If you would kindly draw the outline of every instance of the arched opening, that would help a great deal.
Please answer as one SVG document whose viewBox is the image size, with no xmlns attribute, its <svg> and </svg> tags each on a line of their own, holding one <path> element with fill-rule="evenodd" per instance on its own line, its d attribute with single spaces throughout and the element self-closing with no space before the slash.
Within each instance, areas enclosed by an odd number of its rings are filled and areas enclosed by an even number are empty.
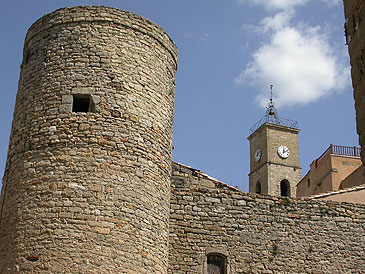
<svg viewBox="0 0 365 274">
<path fill-rule="evenodd" d="M 280 182 L 280 188 L 281 196 L 290 196 L 290 188 L 289 181 L 285 179 Z"/>
<path fill-rule="evenodd" d="M 208 254 L 207 257 L 207 273 L 210 274 L 226 274 L 226 260 L 225 256 L 218 254 Z"/>
<path fill-rule="evenodd" d="M 257 194 L 261 194 L 261 184 L 259 180 L 256 184 L 256 188 L 255 193 Z"/>
</svg>

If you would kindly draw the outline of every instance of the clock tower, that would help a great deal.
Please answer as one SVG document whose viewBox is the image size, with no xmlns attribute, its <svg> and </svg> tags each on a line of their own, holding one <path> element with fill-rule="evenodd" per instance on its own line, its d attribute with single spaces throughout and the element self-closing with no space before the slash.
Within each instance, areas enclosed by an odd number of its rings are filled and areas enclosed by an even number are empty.
<svg viewBox="0 0 365 274">
<path fill-rule="evenodd" d="M 297 122 L 289 119 L 279 118 L 271 96 L 270 102 L 267 107 L 266 115 L 257 122 L 250 130 L 250 135 L 248 139 L 250 143 L 250 162 L 249 185 L 249 193 L 267 194 L 274 196 L 283 196 L 296 197 L 296 185 L 301 179 L 301 168 L 299 162 L 298 134 L 300 130 L 298 129 Z"/>
</svg>

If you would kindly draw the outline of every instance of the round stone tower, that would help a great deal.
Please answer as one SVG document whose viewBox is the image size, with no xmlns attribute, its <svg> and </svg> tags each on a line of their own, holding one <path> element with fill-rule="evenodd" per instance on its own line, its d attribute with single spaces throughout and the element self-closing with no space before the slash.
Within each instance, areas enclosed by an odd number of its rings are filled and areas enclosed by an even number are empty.
<svg viewBox="0 0 365 274">
<path fill-rule="evenodd" d="M 61 9 L 44 16 L 32 25 L 26 36 L 18 90 L 0 204 L 0 273 L 167 273 L 169 197 L 174 105 L 175 75 L 177 67 L 177 49 L 167 34 L 155 24 L 146 19 L 129 12 L 107 7 L 86 6 Z"/>
</svg>

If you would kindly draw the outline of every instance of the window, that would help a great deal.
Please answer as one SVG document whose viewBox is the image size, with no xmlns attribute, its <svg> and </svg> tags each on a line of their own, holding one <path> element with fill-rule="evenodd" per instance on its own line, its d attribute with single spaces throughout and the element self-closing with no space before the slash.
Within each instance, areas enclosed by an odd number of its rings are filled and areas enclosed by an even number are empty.
<svg viewBox="0 0 365 274">
<path fill-rule="evenodd" d="M 91 110 L 91 104 L 90 95 L 73 95 L 73 101 L 72 108 L 72 112 L 84 112 L 84 113 L 92 111 Z"/>
<path fill-rule="evenodd" d="M 256 184 L 256 188 L 255 193 L 257 194 L 261 194 L 261 184 L 259 180 Z"/>
<path fill-rule="evenodd" d="M 203 269 L 203 273 L 206 274 L 230 274 L 230 267 L 227 257 L 228 259 L 228 253 L 226 249 L 208 248 L 207 247 L 203 261 L 204 266 Z"/>
<path fill-rule="evenodd" d="M 223 256 L 219 254 L 208 254 L 207 257 L 207 274 L 226 274 L 226 258 Z"/>
<path fill-rule="evenodd" d="M 30 56 L 31 55 L 29 50 L 26 50 L 25 59 L 25 64 L 27 64 L 29 62 Z"/>
<path fill-rule="evenodd" d="M 280 182 L 280 188 L 281 196 L 290 196 L 290 185 L 288 180 L 285 179 Z"/>
</svg>

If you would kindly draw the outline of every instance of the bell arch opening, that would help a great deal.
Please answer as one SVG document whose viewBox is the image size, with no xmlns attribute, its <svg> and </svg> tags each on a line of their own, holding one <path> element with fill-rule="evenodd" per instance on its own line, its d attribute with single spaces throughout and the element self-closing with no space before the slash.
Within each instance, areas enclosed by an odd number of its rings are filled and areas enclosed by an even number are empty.
<svg viewBox="0 0 365 274">
<path fill-rule="evenodd" d="M 286 196 L 286 197 L 290 196 L 290 185 L 288 180 L 285 179 L 280 182 L 280 192 L 281 196 Z"/>
<path fill-rule="evenodd" d="M 261 186 L 261 182 L 259 181 L 257 181 L 255 191 L 256 194 L 261 194 L 262 193 Z"/>
</svg>

